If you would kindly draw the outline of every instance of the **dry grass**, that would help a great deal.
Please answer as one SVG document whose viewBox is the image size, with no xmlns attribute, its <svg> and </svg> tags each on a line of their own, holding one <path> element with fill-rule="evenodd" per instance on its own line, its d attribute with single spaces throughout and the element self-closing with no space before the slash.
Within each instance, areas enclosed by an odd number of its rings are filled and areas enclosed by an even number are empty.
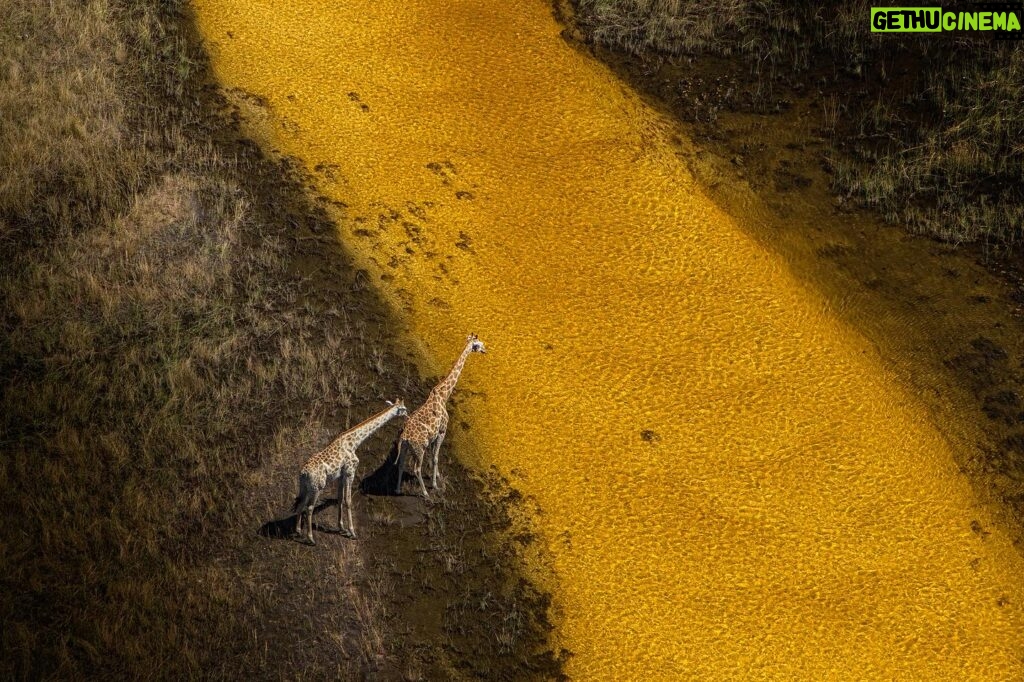
<svg viewBox="0 0 1024 682">
<path fill-rule="evenodd" d="M 889 142 L 879 149 L 865 148 L 848 157 L 834 157 L 836 186 L 881 210 L 890 221 L 907 223 L 914 229 L 954 242 L 984 241 L 999 244 L 1015 244 L 1024 239 L 1024 49 L 1007 46 L 977 45 L 970 57 L 963 54 L 928 74 L 925 88 L 913 96 L 920 108 L 939 113 L 934 122 L 914 123 L 903 118 L 897 105 L 888 110 L 874 109 L 861 116 L 861 137 L 882 137 Z"/>
<path fill-rule="evenodd" d="M 857 0 L 837 9 L 827 10 L 818 3 L 777 0 L 714 0 L 702 2 L 691 0 L 576 0 L 579 20 L 591 38 L 603 44 L 639 54 L 658 53 L 675 55 L 709 53 L 727 56 L 734 55 L 747 57 L 754 72 L 770 74 L 787 70 L 808 68 L 812 49 L 826 45 L 850 62 L 850 68 L 856 68 L 863 38 L 855 24 L 864 14 L 861 10 L 871 5 L 864 0 Z"/>
<path fill-rule="evenodd" d="M 380 351 L 374 325 L 351 314 L 367 296 L 337 300 L 335 309 L 307 301 L 291 266 L 294 246 L 278 236 L 236 163 L 186 130 L 187 120 L 197 118 L 195 73 L 202 56 L 192 52 L 175 3 L 58 0 L 26 3 L 0 0 L 0 256 L 0 308 L 4 332 L 0 344 L 0 450 L 0 505 L 6 521 L 0 541 L 2 648 L 0 678 L 294 675 L 295 664 L 309 676 L 381 656 L 382 644 L 373 595 L 342 581 L 361 560 L 352 548 L 340 551 L 332 571 L 307 560 L 281 575 L 271 574 L 295 552 L 290 543 L 254 544 L 255 531 L 277 505 L 283 512 L 295 480 L 269 477 L 283 451 L 298 459 L 288 425 L 318 421 L 353 405 L 359 415 L 396 382 L 393 357 Z M 308 585 L 305 598 L 337 612 L 317 619 L 335 639 L 347 632 L 362 632 L 362 641 L 326 643 L 313 655 L 293 645 L 274 651 L 275 633 L 294 631 L 297 603 L 279 598 L 280 581 Z M 278 493 L 255 507 L 239 491 L 263 486 Z"/>
<path fill-rule="evenodd" d="M 339 430 L 381 409 L 383 398 L 423 399 L 425 385 L 393 351 L 388 313 L 335 240 L 335 226 L 307 195 L 303 177 L 263 156 L 218 113 L 226 103 L 204 86 L 205 60 L 180 0 L 57 0 L 24 3 L 0 2 L 0 263 L 0 453 L 0 509 L 6 521 L 0 533 L 0 678 L 213 678 L 316 679 L 364 677 L 449 679 L 488 670 L 502 678 L 558 677 L 560 661 L 547 647 L 546 599 L 519 577 L 516 554 L 499 532 L 505 513 L 494 485 L 485 486 L 454 462 L 448 469 L 451 497 L 434 510 L 411 498 L 356 497 L 359 543 L 322 532 L 315 548 L 273 538 L 288 531 L 298 465 Z M 503 585 L 503 598 L 449 631 L 442 615 L 482 585 Z M 364 475 L 387 457 L 386 428 L 360 449 Z M 493 641 L 493 624 L 514 609 L 515 636 Z M 429 562 L 420 550 L 425 537 L 447 551 Z M 335 510 L 326 508 L 316 520 L 328 526 Z M 454 508 L 458 519 L 434 523 Z"/>
<path fill-rule="evenodd" d="M 841 108 L 826 99 L 823 104 L 824 131 L 837 138 L 832 160 L 836 188 L 880 210 L 889 220 L 908 224 L 912 229 L 955 242 L 980 240 L 1011 246 L 1024 238 L 1024 53 L 1020 41 L 1000 42 L 957 35 L 871 35 L 868 19 L 870 3 L 862 0 L 831 8 L 800 0 L 576 0 L 578 22 L 592 41 L 647 57 L 709 54 L 733 56 L 758 78 L 758 100 L 771 101 L 776 83 L 811 83 L 824 92 L 839 92 L 847 103 Z M 851 98 L 851 91 L 871 92 L 869 97 Z"/>
</svg>

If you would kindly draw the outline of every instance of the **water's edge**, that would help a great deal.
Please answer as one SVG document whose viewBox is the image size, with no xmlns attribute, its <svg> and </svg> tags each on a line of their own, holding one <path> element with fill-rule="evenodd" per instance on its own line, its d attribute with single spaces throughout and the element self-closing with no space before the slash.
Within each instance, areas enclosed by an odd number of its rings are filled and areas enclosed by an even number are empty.
<svg viewBox="0 0 1024 682">
<path fill-rule="evenodd" d="M 842 323 L 817 292 L 795 284 L 790 267 L 743 231 L 680 168 L 701 153 L 600 68 L 552 39 L 559 29 L 533 5 L 513 12 L 481 2 L 468 10 L 434 17 L 434 8 L 416 3 L 378 9 L 294 7 L 261 24 L 209 7 L 207 35 L 217 35 L 220 67 L 255 138 L 303 159 L 336 210 L 342 240 L 408 325 L 408 338 L 422 341 L 426 373 L 442 372 L 464 331 L 479 331 L 493 352 L 466 369 L 458 411 L 467 418 L 450 436 L 470 463 L 493 463 L 526 498 L 558 582 L 553 605 L 560 640 L 577 652 L 569 671 L 584 677 L 645 670 L 709 675 L 766 665 L 765 672 L 839 674 L 854 656 L 877 675 L 943 674 L 954 661 L 979 675 L 1002 671 L 1020 656 L 1011 637 L 1021 629 L 1014 583 L 1020 564 L 1000 532 L 973 533 L 972 517 L 990 523 L 953 470 L 951 448 L 918 403 L 882 369 L 877 350 Z M 523 50 L 487 51 L 496 31 L 517 35 Z M 760 223 L 764 211 L 748 204 L 736 213 Z M 311 24 L 323 31 L 296 43 L 297 29 Z M 891 660 L 894 645 L 908 649 L 906 658 Z M 339 44 L 358 58 L 337 59 Z M 322 89 L 324 79 L 341 84 L 335 92 Z M 800 634 L 800 661 L 791 653 Z M 325 133 L 346 130 L 344 141 Z"/>
</svg>

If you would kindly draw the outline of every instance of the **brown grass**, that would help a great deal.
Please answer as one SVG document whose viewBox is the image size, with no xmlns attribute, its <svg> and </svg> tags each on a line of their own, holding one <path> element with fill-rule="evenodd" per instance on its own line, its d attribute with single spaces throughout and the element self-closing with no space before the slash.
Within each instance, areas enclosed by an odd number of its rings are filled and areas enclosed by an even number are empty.
<svg viewBox="0 0 1024 682">
<path fill-rule="evenodd" d="M 0 2 L 0 314 L 4 332 L 0 340 L 0 506 L 5 522 L 0 538 L 0 674 L 1 678 L 156 677 L 326 678 L 407 667 L 416 674 L 455 650 L 439 641 L 430 659 L 395 651 L 408 630 L 422 637 L 441 630 L 399 618 L 394 601 L 414 587 L 395 584 L 385 552 L 409 565 L 418 528 L 400 528 L 386 509 L 376 517 L 396 534 L 390 547 L 326 536 L 316 550 L 257 536 L 260 525 L 286 515 L 295 492 L 295 467 L 333 432 L 378 410 L 384 397 L 420 398 L 423 385 L 393 352 L 387 313 L 339 249 L 324 213 L 308 205 L 300 179 L 265 159 L 211 111 L 216 94 L 203 87 L 205 59 L 184 15 L 185 3 L 132 0 Z M 476 579 L 506 580 L 509 563 L 480 565 Z M 364 471 L 384 455 L 387 435 L 366 447 Z M 457 482 L 468 499 L 483 492 L 465 473 Z"/>
<path fill-rule="evenodd" d="M 212 559 L 244 518 L 236 489 L 242 476 L 263 464 L 282 441 L 281 430 L 303 411 L 327 412 L 327 406 L 350 406 L 356 394 L 370 404 L 381 388 L 366 369 L 372 340 L 364 328 L 323 317 L 297 303 L 300 283 L 289 273 L 286 243 L 271 233 L 254 242 L 262 222 L 232 163 L 140 104 L 137 94 L 153 87 L 154 74 L 173 79 L 157 84 L 172 93 L 191 75 L 185 40 L 155 5 L 57 2 L 4 4 L 1 102 L 8 124 L 0 127 L 0 199 L 5 267 L 0 289 L 4 314 L 2 418 L 4 542 L 3 675 L 73 677 L 93 673 L 177 675 L 215 670 L 250 643 L 236 639 L 251 614 L 223 608 L 241 599 L 230 569 Z M 179 60 L 171 70 L 153 61 Z"/>
</svg>

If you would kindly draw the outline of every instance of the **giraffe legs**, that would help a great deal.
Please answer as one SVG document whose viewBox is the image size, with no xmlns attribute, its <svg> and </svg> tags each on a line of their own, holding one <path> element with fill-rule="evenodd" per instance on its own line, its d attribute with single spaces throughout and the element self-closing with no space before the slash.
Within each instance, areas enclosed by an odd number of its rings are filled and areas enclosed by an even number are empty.
<svg viewBox="0 0 1024 682">
<path fill-rule="evenodd" d="M 348 525 L 348 530 L 346 535 L 355 540 L 356 536 L 352 515 L 352 488 L 354 477 L 354 471 L 349 471 L 346 476 L 345 493 L 345 502 Z"/>
<path fill-rule="evenodd" d="M 420 485 L 422 497 L 426 500 L 430 500 L 422 475 L 422 466 L 425 454 L 425 446 L 417 444 L 410 444 L 413 450 L 415 462 L 415 474 Z"/>
<path fill-rule="evenodd" d="M 404 447 L 407 441 L 399 440 L 397 447 L 396 460 L 397 476 L 397 480 L 395 484 L 394 491 L 394 495 L 400 495 L 402 488 L 402 482 L 404 474 Z"/>
<path fill-rule="evenodd" d="M 312 502 L 306 511 L 308 531 L 307 539 L 309 544 L 314 545 L 316 544 L 313 536 L 313 517 L 320 495 L 320 491 L 318 490 L 314 493 Z"/>
<path fill-rule="evenodd" d="M 314 486 L 310 486 L 308 479 L 304 476 L 300 476 L 299 487 L 299 494 L 296 500 L 293 510 L 296 514 L 296 518 L 294 534 L 296 538 L 302 538 L 302 521 L 305 516 L 307 520 L 308 532 L 308 539 L 312 542 L 312 515 L 319 493 Z"/>
<path fill-rule="evenodd" d="M 356 537 L 352 517 L 352 487 L 355 473 L 354 468 L 344 467 L 341 472 L 338 479 L 338 523 L 337 532 L 345 536 L 353 539 Z M 347 518 L 347 527 L 342 524 L 342 519 L 343 507 Z"/>
<path fill-rule="evenodd" d="M 341 474 L 338 478 L 338 532 L 344 532 L 346 527 L 341 524 L 341 508 L 345 500 L 345 470 L 342 469 Z"/>
<path fill-rule="evenodd" d="M 432 450 L 432 464 L 431 489 L 437 489 L 438 462 L 441 445 L 446 435 L 446 431 L 449 420 L 445 417 L 442 421 L 438 434 L 433 443 Z"/>
</svg>

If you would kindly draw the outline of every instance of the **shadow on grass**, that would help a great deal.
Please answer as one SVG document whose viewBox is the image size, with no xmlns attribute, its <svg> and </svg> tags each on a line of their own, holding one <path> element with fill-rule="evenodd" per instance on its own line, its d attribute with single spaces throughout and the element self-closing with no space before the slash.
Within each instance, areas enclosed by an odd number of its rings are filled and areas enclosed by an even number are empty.
<svg viewBox="0 0 1024 682">
<path fill-rule="evenodd" d="M 297 514 L 291 514 L 287 517 L 268 521 L 263 524 L 258 531 L 259 535 L 264 537 L 287 540 L 296 538 L 295 534 Z M 328 499 L 319 502 L 314 510 L 314 516 L 326 508 L 338 505 L 338 499 Z M 313 527 L 315 532 L 338 533 L 336 529 L 319 525 L 314 521 Z"/>
<path fill-rule="evenodd" d="M 395 492 L 398 475 L 406 476 L 402 472 L 404 461 L 396 463 L 395 458 L 397 447 L 397 440 L 392 446 L 387 456 L 378 468 L 360 481 L 359 490 L 362 494 L 380 496 L 394 496 L 402 494 Z M 259 536 L 277 539 L 296 539 L 295 532 L 297 515 L 293 513 L 285 517 L 271 520 L 263 524 L 258 531 Z M 327 507 L 339 505 L 339 501 L 335 499 L 326 499 L 319 502 L 314 511 L 314 516 Z M 337 533 L 337 529 L 321 526 L 314 521 L 314 530 L 318 532 Z"/>
<path fill-rule="evenodd" d="M 398 441 L 396 440 L 382 463 L 376 470 L 361 480 L 359 487 L 360 492 L 367 495 L 386 496 L 393 496 L 400 495 L 400 485 L 396 486 L 401 477 L 407 476 L 404 472 L 404 457 L 402 462 L 395 463 Z"/>
</svg>

